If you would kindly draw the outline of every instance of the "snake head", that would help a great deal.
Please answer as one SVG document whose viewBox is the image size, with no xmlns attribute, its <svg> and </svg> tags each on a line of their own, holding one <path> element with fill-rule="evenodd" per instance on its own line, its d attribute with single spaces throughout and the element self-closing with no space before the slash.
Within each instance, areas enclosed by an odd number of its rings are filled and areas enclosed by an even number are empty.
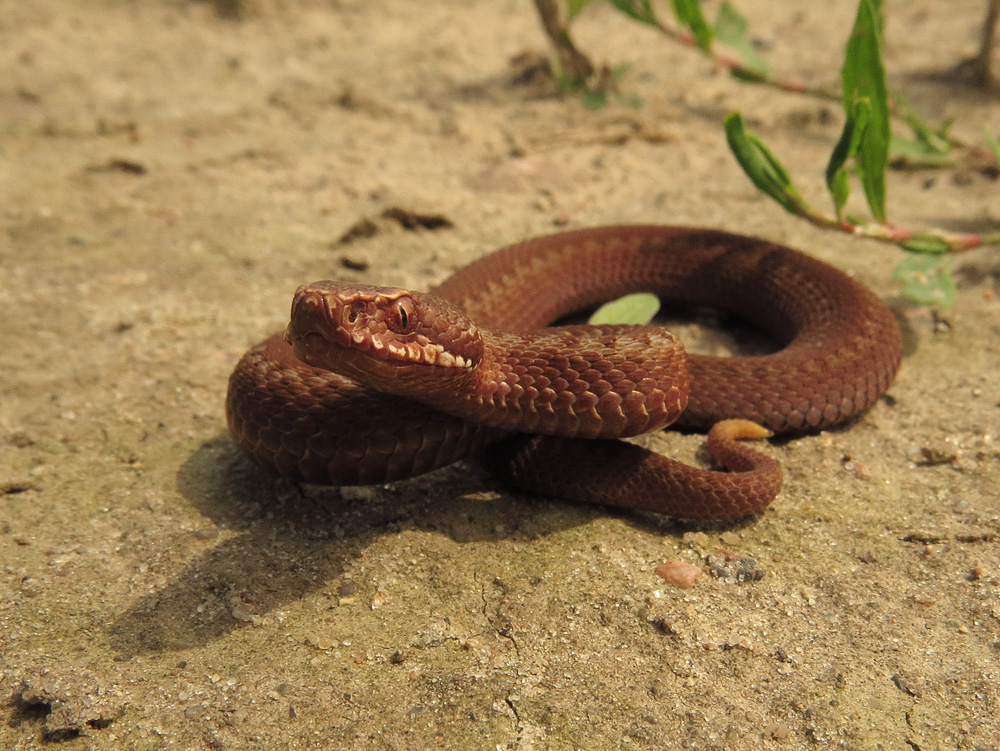
<svg viewBox="0 0 1000 751">
<path fill-rule="evenodd" d="M 429 378 L 448 383 L 447 374 L 467 374 L 477 366 L 483 354 L 484 346 L 477 328 L 457 306 L 432 295 L 424 295 L 401 289 L 321 281 L 299 287 L 292 303 L 291 320 L 285 334 L 297 357 L 311 365 L 334 371 L 366 385 L 395 393 L 408 394 L 407 383 Z"/>
</svg>

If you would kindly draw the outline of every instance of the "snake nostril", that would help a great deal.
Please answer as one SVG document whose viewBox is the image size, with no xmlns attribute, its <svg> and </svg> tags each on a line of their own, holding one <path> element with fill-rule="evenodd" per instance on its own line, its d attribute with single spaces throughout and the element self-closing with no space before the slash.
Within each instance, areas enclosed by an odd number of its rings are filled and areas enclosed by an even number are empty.
<svg viewBox="0 0 1000 751">
<path fill-rule="evenodd" d="M 364 303 L 360 302 L 353 302 L 345 311 L 344 317 L 347 323 L 352 325 L 357 323 L 361 319 L 364 308 Z"/>
</svg>

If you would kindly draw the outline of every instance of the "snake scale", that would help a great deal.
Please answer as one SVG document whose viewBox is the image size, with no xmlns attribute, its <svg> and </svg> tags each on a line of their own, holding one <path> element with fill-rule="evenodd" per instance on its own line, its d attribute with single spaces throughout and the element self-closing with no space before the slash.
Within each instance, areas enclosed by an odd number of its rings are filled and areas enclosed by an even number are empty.
<svg viewBox="0 0 1000 751">
<path fill-rule="evenodd" d="M 879 298 L 844 273 L 792 249 L 763 240 L 711 230 L 661 226 L 615 226 L 579 230 L 537 238 L 501 249 L 458 271 L 429 294 L 320 281 L 296 292 L 290 327 L 246 352 L 230 378 L 226 407 L 230 431 L 239 445 L 260 464 L 294 480 L 339 485 L 383 483 L 409 477 L 476 455 L 513 484 L 549 495 L 692 518 L 733 518 L 762 510 L 781 489 L 778 463 L 735 439 L 816 430 L 844 421 L 871 406 L 889 388 L 901 361 L 902 341 L 898 322 Z M 565 316 L 633 291 L 650 291 L 671 304 L 716 307 L 733 313 L 766 331 L 781 348 L 764 356 L 722 358 L 685 353 L 681 344 L 660 326 L 546 327 Z M 709 450 L 729 472 L 693 468 L 618 439 L 671 425 L 709 431 Z"/>
</svg>

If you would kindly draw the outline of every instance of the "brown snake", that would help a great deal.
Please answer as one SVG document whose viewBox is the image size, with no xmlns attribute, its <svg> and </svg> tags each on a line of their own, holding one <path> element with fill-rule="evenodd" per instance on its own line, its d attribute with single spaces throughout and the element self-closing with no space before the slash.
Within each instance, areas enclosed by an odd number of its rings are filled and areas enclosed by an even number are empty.
<svg viewBox="0 0 1000 751">
<path fill-rule="evenodd" d="M 651 226 L 621 226 L 581 230 L 533 239 L 495 252 L 459 271 L 426 296 L 397 289 L 319 282 L 298 290 L 286 339 L 275 335 L 246 353 L 231 376 L 227 400 L 228 424 L 238 444 L 261 464 L 295 480 L 342 485 L 380 483 L 413 476 L 477 454 L 514 484 L 551 495 L 690 518 L 733 518 L 762 510 L 781 489 L 781 472 L 775 461 L 735 441 L 774 433 L 816 430 L 850 418 L 873 404 L 890 385 L 900 364 L 903 340 L 894 316 L 876 296 L 840 271 L 796 251 L 766 241 L 709 230 Z M 662 327 L 544 327 L 564 316 L 638 289 L 654 293 L 672 304 L 706 305 L 728 310 L 763 328 L 782 348 L 765 356 L 720 358 L 686 353 Z M 695 469 L 618 440 L 673 424 L 702 431 L 725 419 L 709 433 L 709 450 L 730 472 Z"/>
</svg>

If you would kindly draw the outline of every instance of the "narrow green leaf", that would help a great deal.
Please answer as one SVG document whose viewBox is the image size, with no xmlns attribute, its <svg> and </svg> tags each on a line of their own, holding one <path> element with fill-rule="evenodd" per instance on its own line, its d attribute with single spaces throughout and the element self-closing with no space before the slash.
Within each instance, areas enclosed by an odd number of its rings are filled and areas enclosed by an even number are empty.
<svg viewBox="0 0 1000 751">
<path fill-rule="evenodd" d="M 935 152 L 946 155 L 952 151 L 952 145 L 948 133 L 954 121 L 954 117 L 946 119 L 939 127 L 934 128 L 925 122 L 910 105 L 903 94 L 896 92 L 894 96 L 896 108 L 896 114 L 906 123 L 913 133 L 913 140 L 923 145 L 926 152 Z"/>
<path fill-rule="evenodd" d="M 608 103 L 606 90 L 599 88 L 594 88 L 583 91 L 580 96 L 580 101 L 583 107 L 587 109 L 597 111 L 605 108 Z"/>
<path fill-rule="evenodd" d="M 621 105 L 631 109 L 638 109 L 642 107 L 644 103 L 644 101 L 641 96 L 629 93 L 621 93 L 618 97 Z"/>
<path fill-rule="evenodd" d="M 890 151 L 893 167 L 938 167 L 952 163 L 954 159 L 953 155 L 948 151 L 943 152 L 933 147 L 923 140 L 909 139 L 893 135 L 890 141 Z"/>
<path fill-rule="evenodd" d="M 1000 142 L 992 132 L 988 126 L 984 125 L 984 136 L 987 143 L 992 152 L 995 159 L 1000 166 Z"/>
<path fill-rule="evenodd" d="M 749 83 L 756 84 L 764 82 L 767 80 L 767 73 L 759 73 L 747 68 L 730 69 L 730 75 L 737 80 Z"/>
<path fill-rule="evenodd" d="M 869 120 L 856 154 L 855 165 L 870 209 L 875 218 L 883 224 L 886 220 L 886 171 L 888 164 L 890 140 L 890 117 L 886 76 L 882 55 L 882 31 L 881 0 L 860 0 L 854 26 L 847 47 L 842 72 L 844 114 L 850 118 L 855 101 L 867 98 L 870 108 Z"/>
<path fill-rule="evenodd" d="M 905 120 L 913 132 L 916 140 L 926 146 L 928 150 L 932 150 L 944 154 L 948 153 L 953 149 L 947 135 L 955 118 L 947 118 L 938 129 L 934 129 L 928 125 L 913 112 L 907 112 Z"/>
<path fill-rule="evenodd" d="M 723 121 L 729 147 L 746 174 L 755 185 L 791 213 L 801 215 L 808 209 L 808 205 L 794 187 L 786 170 L 766 145 L 755 135 L 747 130 L 745 122 L 740 113 L 732 113 Z"/>
<path fill-rule="evenodd" d="M 952 276 L 949 260 L 940 256 L 912 254 L 897 265 L 892 277 L 904 282 L 903 294 L 909 299 L 919 304 L 949 307 L 954 305 L 957 295 L 956 286 Z"/>
<path fill-rule="evenodd" d="M 690 29 L 699 48 L 705 51 L 710 49 L 713 39 L 713 32 L 702 13 L 698 0 L 671 0 L 675 16 L 680 24 L 684 27 Z"/>
<path fill-rule="evenodd" d="M 588 322 L 593 325 L 618 324 L 649 324 L 660 308 L 660 302 L 656 295 L 648 293 L 633 293 L 622 297 L 603 305 L 594 312 Z"/>
<path fill-rule="evenodd" d="M 721 43 L 738 55 L 746 70 L 733 73 L 745 80 L 762 80 L 769 72 L 769 66 L 756 52 L 749 34 L 749 28 L 745 19 L 728 1 L 724 0 L 719 10 L 714 29 L 715 38 Z"/>
<path fill-rule="evenodd" d="M 567 14 L 567 25 L 573 21 L 593 0 L 566 0 Z"/>
<path fill-rule="evenodd" d="M 846 119 L 842 133 L 832 152 L 825 174 L 828 189 L 834 203 L 836 216 L 842 219 L 842 211 L 850 192 L 850 187 L 846 164 L 847 160 L 855 156 L 869 120 L 870 110 L 867 100 L 857 99 L 853 104 L 850 114 Z"/>
<path fill-rule="evenodd" d="M 659 22 L 651 6 L 650 0 L 608 0 L 618 11 L 638 22 L 654 27 L 659 27 Z"/>
<path fill-rule="evenodd" d="M 828 190 L 833 201 L 834 205 L 835 214 L 838 220 L 842 220 L 842 210 L 848 199 L 850 194 L 850 184 L 846 168 L 840 167 L 831 173 L 828 167 L 826 178 Z"/>
<path fill-rule="evenodd" d="M 946 119 L 938 128 L 931 127 L 915 112 L 903 96 L 897 93 L 895 97 L 897 114 L 905 122 L 912 132 L 912 139 L 893 135 L 890 142 L 890 150 L 891 166 L 904 168 L 915 167 L 936 167 L 953 163 L 953 147 L 948 134 L 955 118 Z"/>
<path fill-rule="evenodd" d="M 934 255 L 939 255 L 951 252 L 952 248 L 944 239 L 930 235 L 916 235 L 908 240 L 899 243 L 900 247 L 915 254 Z"/>
<path fill-rule="evenodd" d="M 616 85 L 620 83 L 631 71 L 632 67 L 631 63 L 622 63 L 612 67 L 610 73 L 611 81 Z"/>
</svg>

